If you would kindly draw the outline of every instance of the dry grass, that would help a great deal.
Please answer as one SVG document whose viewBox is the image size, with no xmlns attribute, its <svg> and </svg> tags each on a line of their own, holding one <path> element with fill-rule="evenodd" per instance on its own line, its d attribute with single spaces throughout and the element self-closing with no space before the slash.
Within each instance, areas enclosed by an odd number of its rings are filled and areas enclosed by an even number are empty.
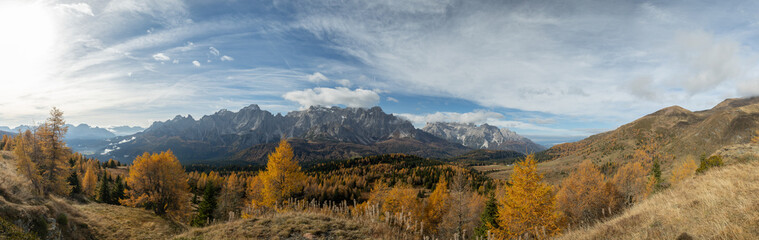
<svg viewBox="0 0 759 240">
<path fill-rule="evenodd" d="M 203 239 L 207 240 L 248 239 L 391 239 L 390 234 L 377 224 L 366 224 L 360 221 L 353 221 L 347 218 L 336 217 L 318 213 L 302 212 L 285 212 L 262 217 L 234 221 L 202 228 L 195 229 L 174 238 L 178 239 Z"/>
<path fill-rule="evenodd" d="M 149 211 L 137 208 L 94 203 L 84 204 L 73 205 L 84 217 L 84 223 L 95 231 L 98 239 L 167 239 L 186 230 L 186 227 L 177 224 L 173 221 L 162 218 Z"/>
<path fill-rule="evenodd" d="M 638 204 L 619 216 L 602 223 L 569 232 L 560 238 L 564 239 L 676 239 L 681 236 L 689 236 L 693 239 L 756 239 L 759 233 L 759 163 L 755 162 L 737 164 L 708 171 L 707 173 L 685 181 Z"/>
<path fill-rule="evenodd" d="M 576 168 L 578 163 L 580 162 L 577 157 L 565 157 L 549 161 L 537 163 L 538 171 L 539 172 L 544 175 L 544 181 L 557 186 L 566 176 Z M 484 173 L 489 177 L 493 179 L 507 180 L 513 171 L 513 165 L 487 165 L 485 166 L 474 166 L 473 168 L 478 171 Z"/>
</svg>

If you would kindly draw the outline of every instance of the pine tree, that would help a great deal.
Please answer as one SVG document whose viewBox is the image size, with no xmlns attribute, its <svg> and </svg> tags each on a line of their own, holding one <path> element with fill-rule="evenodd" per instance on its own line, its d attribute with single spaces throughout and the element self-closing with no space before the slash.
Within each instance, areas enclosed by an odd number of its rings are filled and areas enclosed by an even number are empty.
<svg viewBox="0 0 759 240">
<path fill-rule="evenodd" d="M 124 197 L 125 192 L 125 188 L 123 180 L 122 180 L 120 175 L 117 175 L 116 179 L 115 180 L 115 186 L 113 189 L 113 193 L 111 196 L 112 200 L 112 204 L 120 205 L 120 199 L 121 201 Z"/>
<path fill-rule="evenodd" d="M 73 196 L 82 192 L 82 187 L 80 183 L 77 171 L 71 171 L 71 173 L 67 179 L 68 184 L 71 186 L 71 193 L 70 191 L 71 196 Z"/>
<path fill-rule="evenodd" d="M 103 175 L 100 179 L 100 183 L 98 189 L 97 200 L 103 203 L 112 203 L 111 196 L 110 198 L 109 180 L 107 175 L 107 171 L 103 171 Z"/>
<path fill-rule="evenodd" d="M 498 210 L 499 206 L 494 193 L 491 193 L 486 203 L 485 208 L 481 214 L 480 219 L 480 224 L 475 230 L 475 237 L 478 239 L 488 239 L 488 232 L 492 229 L 496 229 L 500 228 L 497 221 L 498 217 Z"/>
<path fill-rule="evenodd" d="M 212 183 L 208 183 L 205 187 L 203 199 L 198 206 L 198 213 L 194 217 L 191 222 L 192 226 L 200 227 L 205 226 L 213 220 L 215 219 L 213 213 L 217 207 L 217 203 L 218 187 Z"/>
<path fill-rule="evenodd" d="M 493 229 L 494 235 L 499 238 L 516 238 L 525 235 L 530 238 L 537 238 L 541 239 L 548 238 L 559 233 L 561 229 L 558 225 L 560 214 L 556 209 L 555 196 L 553 196 L 551 186 L 541 181 L 543 176 L 537 172 L 537 165 L 532 154 L 515 165 L 509 181 L 510 185 L 506 187 L 506 194 L 500 201 L 497 220 L 500 227 Z"/>
</svg>

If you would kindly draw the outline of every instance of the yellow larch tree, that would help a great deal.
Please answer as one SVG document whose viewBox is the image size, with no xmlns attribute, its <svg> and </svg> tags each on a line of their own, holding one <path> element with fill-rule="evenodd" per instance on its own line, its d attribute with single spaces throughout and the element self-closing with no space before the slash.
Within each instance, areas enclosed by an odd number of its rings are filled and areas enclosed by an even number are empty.
<svg viewBox="0 0 759 240">
<path fill-rule="evenodd" d="M 95 173 L 95 169 L 90 165 L 89 164 L 82 180 L 82 186 L 83 192 L 87 197 L 91 197 L 94 196 L 97 183 L 97 175 L 99 175 Z"/>
<path fill-rule="evenodd" d="M 261 199 L 253 198 L 253 204 L 257 206 L 275 207 L 276 204 L 283 201 L 297 193 L 302 191 L 306 177 L 298 163 L 294 158 L 294 154 L 292 148 L 286 139 L 282 139 L 274 152 L 268 155 L 267 167 L 265 171 L 260 172 L 258 176 L 262 184 Z"/>
<path fill-rule="evenodd" d="M 46 182 L 46 192 L 52 192 L 63 196 L 68 195 L 70 190 L 66 180 L 69 171 L 69 167 L 67 163 L 67 159 L 71 154 L 71 150 L 68 148 L 63 140 L 68 129 L 63 118 L 63 112 L 55 107 L 50 110 L 50 117 L 38 129 L 37 133 L 39 137 L 42 152 L 44 159 L 39 165 L 43 178 Z"/>
<path fill-rule="evenodd" d="M 218 205 L 217 209 L 215 214 L 217 219 L 233 220 L 235 218 L 240 216 L 240 210 L 242 206 L 243 202 L 243 197 L 245 189 L 243 183 L 240 179 L 237 174 L 233 172 L 233 173 L 228 176 L 222 188 Z"/>
<path fill-rule="evenodd" d="M 603 212 L 609 204 L 609 200 L 606 196 L 605 185 L 606 180 L 604 175 L 598 169 L 590 160 L 584 160 L 578 167 L 575 171 L 574 171 L 562 181 L 560 189 L 557 194 L 557 204 L 570 222 L 574 223 L 578 223 L 582 222 L 589 223 L 603 216 Z"/>
<path fill-rule="evenodd" d="M 694 175 L 698 166 L 695 160 L 692 156 L 688 156 L 683 162 L 677 165 L 673 168 L 672 173 L 670 180 L 670 183 L 673 185 L 678 183 Z"/>
<path fill-rule="evenodd" d="M 437 184 L 433 192 L 432 192 L 427 200 L 427 203 L 424 209 L 424 220 L 427 233 L 435 235 L 438 231 L 438 227 L 443 220 L 443 218 L 447 213 L 450 207 L 449 201 L 450 197 L 445 176 L 441 175 Z"/>
<path fill-rule="evenodd" d="M 32 185 L 35 194 L 42 194 L 44 191 L 43 181 L 42 177 L 39 173 L 39 169 L 37 163 L 41 157 L 39 153 L 39 146 L 36 141 L 33 133 L 29 130 L 26 131 L 21 133 L 15 137 L 13 152 L 17 157 L 17 171 L 28 179 Z"/>
<path fill-rule="evenodd" d="M 152 210 L 159 215 L 164 215 L 168 213 L 175 213 L 182 214 L 189 202 L 189 187 L 187 182 L 188 178 L 183 168 L 174 154 L 170 150 L 165 152 L 149 154 L 145 153 L 134 160 L 126 180 L 131 189 L 126 192 L 127 198 L 120 200 L 122 204 L 134 207 L 142 207 Z"/>
<path fill-rule="evenodd" d="M 649 182 L 649 178 L 647 176 L 649 171 L 644 167 L 642 161 L 633 161 L 627 163 L 618 169 L 612 180 L 613 183 L 623 198 L 623 205 L 630 206 L 634 203 L 644 198 L 647 194 L 647 186 Z"/>
<path fill-rule="evenodd" d="M 560 233 L 559 223 L 561 215 L 556 209 L 556 199 L 552 192 L 551 186 L 546 183 L 542 182 L 543 176 L 537 172 L 537 164 L 534 158 L 534 155 L 530 154 L 522 161 L 515 164 L 513 172 L 510 177 L 509 183 L 505 188 L 505 195 L 499 198 L 498 216 L 496 220 L 500 227 L 492 229 L 495 236 L 502 239 L 511 239 L 525 236 L 531 238 L 546 239 Z"/>
</svg>

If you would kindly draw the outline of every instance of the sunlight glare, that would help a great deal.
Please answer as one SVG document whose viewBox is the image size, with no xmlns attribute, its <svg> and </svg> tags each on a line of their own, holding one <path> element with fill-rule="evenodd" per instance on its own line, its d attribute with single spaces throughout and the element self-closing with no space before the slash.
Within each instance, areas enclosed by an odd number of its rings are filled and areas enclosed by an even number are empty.
<svg viewBox="0 0 759 240">
<path fill-rule="evenodd" d="M 0 30 L 3 35 L 0 39 L 0 44 L 4 49 L 4 56 L 0 58 L 0 65 L 3 69 L 0 73 L 0 79 L 6 94 L 22 96 L 40 86 L 49 76 L 48 74 L 53 66 L 52 59 L 56 38 L 56 30 L 53 12 L 50 8 L 40 3 L 21 2 L 19 3 L 0 3 Z"/>
</svg>

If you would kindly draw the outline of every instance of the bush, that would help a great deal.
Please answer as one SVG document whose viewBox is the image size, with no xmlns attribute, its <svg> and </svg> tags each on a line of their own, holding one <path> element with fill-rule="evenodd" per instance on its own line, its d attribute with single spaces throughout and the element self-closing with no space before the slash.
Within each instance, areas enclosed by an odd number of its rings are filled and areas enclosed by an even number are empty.
<svg viewBox="0 0 759 240">
<path fill-rule="evenodd" d="M 40 239 L 39 238 L 29 233 L 24 232 L 21 228 L 9 222 L 2 218 L 0 218 L 0 238 L 5 239 L 31 240 Z"/>
<path fill-rule="evenodd" d="M 63 227 L 68 225 L 68 219 L 67 215 L 63 213 L 59 213 L 56 218 L 56 223 L 57 221 L 58 225 Z"/>
<path fill-rule="evenodd" d="M 722 157 L 718 155 L 716 155 L 708 158 L 704 158 L 702 157 L 700 164 L 697 170 L 695 171 L 698 173 L 702 173 L 709 169 L 710 168 L 714 167 L 723 166 L 724 165 Z"/>
</svg>

